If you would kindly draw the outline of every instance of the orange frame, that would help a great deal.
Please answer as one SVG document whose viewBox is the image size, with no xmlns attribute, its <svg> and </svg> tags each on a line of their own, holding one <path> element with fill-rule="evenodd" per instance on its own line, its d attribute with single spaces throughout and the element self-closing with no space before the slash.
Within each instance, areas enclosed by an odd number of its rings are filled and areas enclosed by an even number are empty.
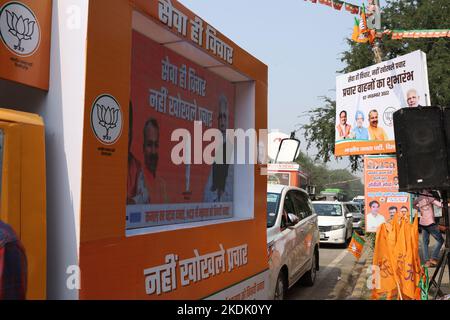
<svg viewBox="0 0 450 320">
<path fill-rule="evenodd" d="M 264 271 L 268 269 L 266 245 L 266 176 L 260 174 L 261 166 L 254 165 L 254 219 L 223 223 L 188 229 L 183 229 L 130 237 L 126 237 L 125 232 L 128 144 L 128 119 L 130 91 L 132 12 L 138 10 L 154 22 L 167 29 L 158 19 L 158 0 L 115 0 L 96 0 L 89 3 L 86 85 L 85 95 L 80 236 L 80 254 L 81 282 L 80 299 L 199 299 L 207 297 Z M 226 248 L 237 246 L 248 243 L 248 264 L 230 273 L 226 273 L 183 287 L 178 285 L 176 290 L 162 295 L 146 296 L 144 269 L 164 264 L 165 255 L 175 253 L 182 259 L 191 258 L 195 248 L 202 254 L 217 251 L 220 243 Z M 98 149 L 104 147 L 96 138 L 90 126 L 91 107 L 96 98 L 103 94 L 110 94 L 119 102 L 123 117 L 123 132 L 116 143 L 108 147 L 113 155 L 106 157 Z M 267 66 L 237 46 L 219 33 L 234 49 L 234 61 L 232 67 L 255 81 L 255 130 L 267 128 Z M 176 1 L 172 0 L 172 5 L 191 18 L 195 17 L 193 13 Z"/>
</svg>

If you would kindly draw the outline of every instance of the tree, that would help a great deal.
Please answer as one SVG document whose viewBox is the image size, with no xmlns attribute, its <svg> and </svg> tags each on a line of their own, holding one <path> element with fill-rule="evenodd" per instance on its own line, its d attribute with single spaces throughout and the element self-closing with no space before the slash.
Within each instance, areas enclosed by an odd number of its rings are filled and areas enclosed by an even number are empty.
<svg viewBox="0 0 450 320">
<path fill-rule="evenodd" d="M 307 150 L 313 145 L 318 149 L 314 160 L 320 160 L 326 163 L 330 161 L 332 156 L 334 156 L 335 142 L 335 127 L 336 105 L 336 101 L 328 97 L 322 97 L 325 103 L 325 106 L 313 108 L 305 113 L 309 118 L 309 124 L 301 125 L 301 129 L 304 130 L 304 136 L 307 143 Z M 358 156 L 350 156 L 350 160 L 352 172 L 356 172 L 362 168 L 362 158 Z"/>
<path fill-rule="evenodd" d="M 424 51 L 427 55 L 428 73 L 430 88 L 431 103 L 435 105 L 448 105 L 450 101 L 450 42 L 448 38 L 432 38 L 393 40 L 386 36 L 382 39 L 381 46 L 384 61 L 418 50 Z M 450 4 L 448 0 L 403 0 L 389 1 L 382 11 L 382 22 L 385 29 L 393 30 L 394 29 L 412 30 L 423 29 L 450 29 Z M 371 48 L 367 44 L 355 43 L 350 39 L 346 39 L 350 49 L 342 53 L 341 61 L 345 63 L 346 67 L 339 72 L 346 73 L 367 67 L 373 64 L 373 56 L 371 53 Z"/>
<path fill-rule="evenodd" d="M 300 164 L 304 172 L 308 173 L 310 185 L 316 186 L 316 194 L 319 194 L 323 190 L 327 188 L 339 188 L 345 190 L 350 199 L 356 196 L 364 193 L 364 187 L 361 181 L 361 179 L 353 175 L 347 170 L 343 169 L 333 170 L 329 170 L 324 164 L 324 163 L 313 159 L 301 152 L 296 162 Z"/>
<path fill-rule="evenodd" d="M 428 73 L 431 101 L 432 105 L 441 105 L 446 106 L 450 105 L 450 40 L 446 38 L 416 39 L 393 40 L 387 37 L 383 37 L 381 44 L 383 62 L 420 49 L 427 54 Z M 384 29 L 402 29 L 406 30 L 417 29 L 450 29 L 450 2 L 446 0 L 400 0 L 392 1 L 388 0 L 386 6 L 382 10 L 382 22 Z M 318 149 L 317 158 L 321 158 L 325 163 L 329 162 L 334 153 L 334 129 L 336 106 L 335 101 L 328 97 L 324 97 L 325 105 L 321 107 L 315 107 L 306 113 L 309 118 L 309 124 L 300 126 L 305 132 L 305 138 L 308 143 L 307 148 L 314 144 Z M 374 56 L 371 48 L 368 44 L 354 42 L 350 39 L 346 39 L 350 49 L 342 53 L 341 60 L 347 66 L 338 72 L 346 73 L 358 70 L 374 64 Z M 356 171 L 362 167 L 362 157 L 354 156 L 350 158 L 352 170 Z"/>
</svg>

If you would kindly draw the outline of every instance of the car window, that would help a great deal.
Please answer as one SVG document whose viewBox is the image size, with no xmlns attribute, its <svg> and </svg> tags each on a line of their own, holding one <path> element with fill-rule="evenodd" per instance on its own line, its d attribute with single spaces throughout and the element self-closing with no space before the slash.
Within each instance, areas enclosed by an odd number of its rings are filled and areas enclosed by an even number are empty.
<svg viewBox="0 0 450 320">
<path fill-rule="evenodd" d="M 293 195 L 291 191 L 286 194 L 284 204 L 284 208 L 285 212 L 289 214 L 289 213 L 296 214 L 296 211 L 292 200 L 293 196 Z"/>
<path fill-rule="evenodd" d="M 296 213 L 300 220 L 304 219 L 312 215 L 312 211 L 310 206 L 309 203 L 309 198 L 305 193 L 298 191 L 293 191 L 294 199 L 294 204 L 296 207 Z"/>
<path fill-rule="evenodd" d="M 343 215 L 342 208 L 340 204 L 331 204 L 317 203 L 313 203 L 313 206 L 316 213 L 320 216 L 341 216 Z"/>
<path fill-rule="evenodd" d="M 293 199 L 293 195 L 291 191 L 288 191 L 286 195 L 284 200 L 281 225 L 281 228 L 285 228 L 289 225 L 288 216 L 289 213 L 294 214 L 296 214 L 295 205 L 294 207 Z"/>
<path fill-rule="evenodd" d="M 276 193 L 267 193 L 267 226 L 268 228 L 273 227 L 274 223 L 275 224 L 278 212 L 280 194 Z"/>
<path fill-rule="evenodd" d="M 358 212 L 360 212 L 360 209 L 358 205 L 352 204 L 347 204 L 344 206 L 346 206 L 348 211 L 353 213 Z"/>
</svg>

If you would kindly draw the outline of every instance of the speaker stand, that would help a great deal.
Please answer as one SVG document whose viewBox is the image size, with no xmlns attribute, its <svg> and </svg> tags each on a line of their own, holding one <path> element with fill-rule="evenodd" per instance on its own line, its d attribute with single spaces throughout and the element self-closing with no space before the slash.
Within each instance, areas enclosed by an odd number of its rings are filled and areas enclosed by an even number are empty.
<svg viewBox="0 0 450 320">
<path fill-rule="evenodd" d="M 441 285 L 443 276 L 445 271 L 445 268 L 448 267 L 449 283 L 450 281 L 450 257 L 449 259 L 450 251 L 450 240 L 449 217 L 448 196 L 447 191 L 441 191 L 442 196 L 443 200 L 443 214 L 446 228 L 445 237 L 445 247 L 444 252 L 442 256 L 439 261 L 435 271 L 430 281 L 430 289 L 433 285 L 436 289 L 436 291 L 433 298 L 436 299 L 439 294 L 440 297 L 445 295 L 441 289 Z M 438 280 L 436 283 L 436 278 L 439 274 Z"/>
</svg>

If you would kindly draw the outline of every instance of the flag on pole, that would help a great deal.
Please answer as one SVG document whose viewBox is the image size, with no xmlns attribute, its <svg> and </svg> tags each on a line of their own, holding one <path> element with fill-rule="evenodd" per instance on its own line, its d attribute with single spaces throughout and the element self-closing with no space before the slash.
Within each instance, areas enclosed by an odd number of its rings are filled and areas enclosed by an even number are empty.
<svg viewBox="0 0 450 320">
<path fill-rule="evenodd" d="M 349 251 L 357 258 L 358 261 L 360 257 L 361 257 L 364 245 L 365 245 L 365 241 L 358 233 L 354 232 L 352 236 L 352 239 L 349 245 L 348 250 Z"/>
<path fill-rule="evenodd" d="M 367 23 L 367 19 L 365 11 L 365 7 L 364 4 L 361 10 L 361 16 L 359 20 L 355 18 L 355 22 L 357 26 L 354 26 L 354 28 L 352 38 L 355 42 L 361 43 L 365 43 L 369 42 L 371 45 L 374 41 L 376 36 L 376 34 L 375 30 L 372 30 L 368 28 Z"/>
<path fill-rule="evenodd" d="M 360 34 L 359 23 L 359 18 L 358 20 L 355 16 L 354 20 L 355 18 L 355 23 L 353 29 L 352 40 L 356 42 L 358 42 L 359 34 Z"/>
<path fill-rule="evenodd" d="M 375 246 L 373 258 L 373 265 L 377 266 L 377 272 L 374 276 L 378 276 L 378 286 L 372 289 L 372 296 L 374 299 L 427 300 L 429 281 L 427 277 L 426 270 L 421 265 L 419 254 L 418 219 L 417 214 L 412 224 L 407 217 L 400 218 L 397 213 L 391 221 L 383 224 L 377 230 Z"/>
</svg>

